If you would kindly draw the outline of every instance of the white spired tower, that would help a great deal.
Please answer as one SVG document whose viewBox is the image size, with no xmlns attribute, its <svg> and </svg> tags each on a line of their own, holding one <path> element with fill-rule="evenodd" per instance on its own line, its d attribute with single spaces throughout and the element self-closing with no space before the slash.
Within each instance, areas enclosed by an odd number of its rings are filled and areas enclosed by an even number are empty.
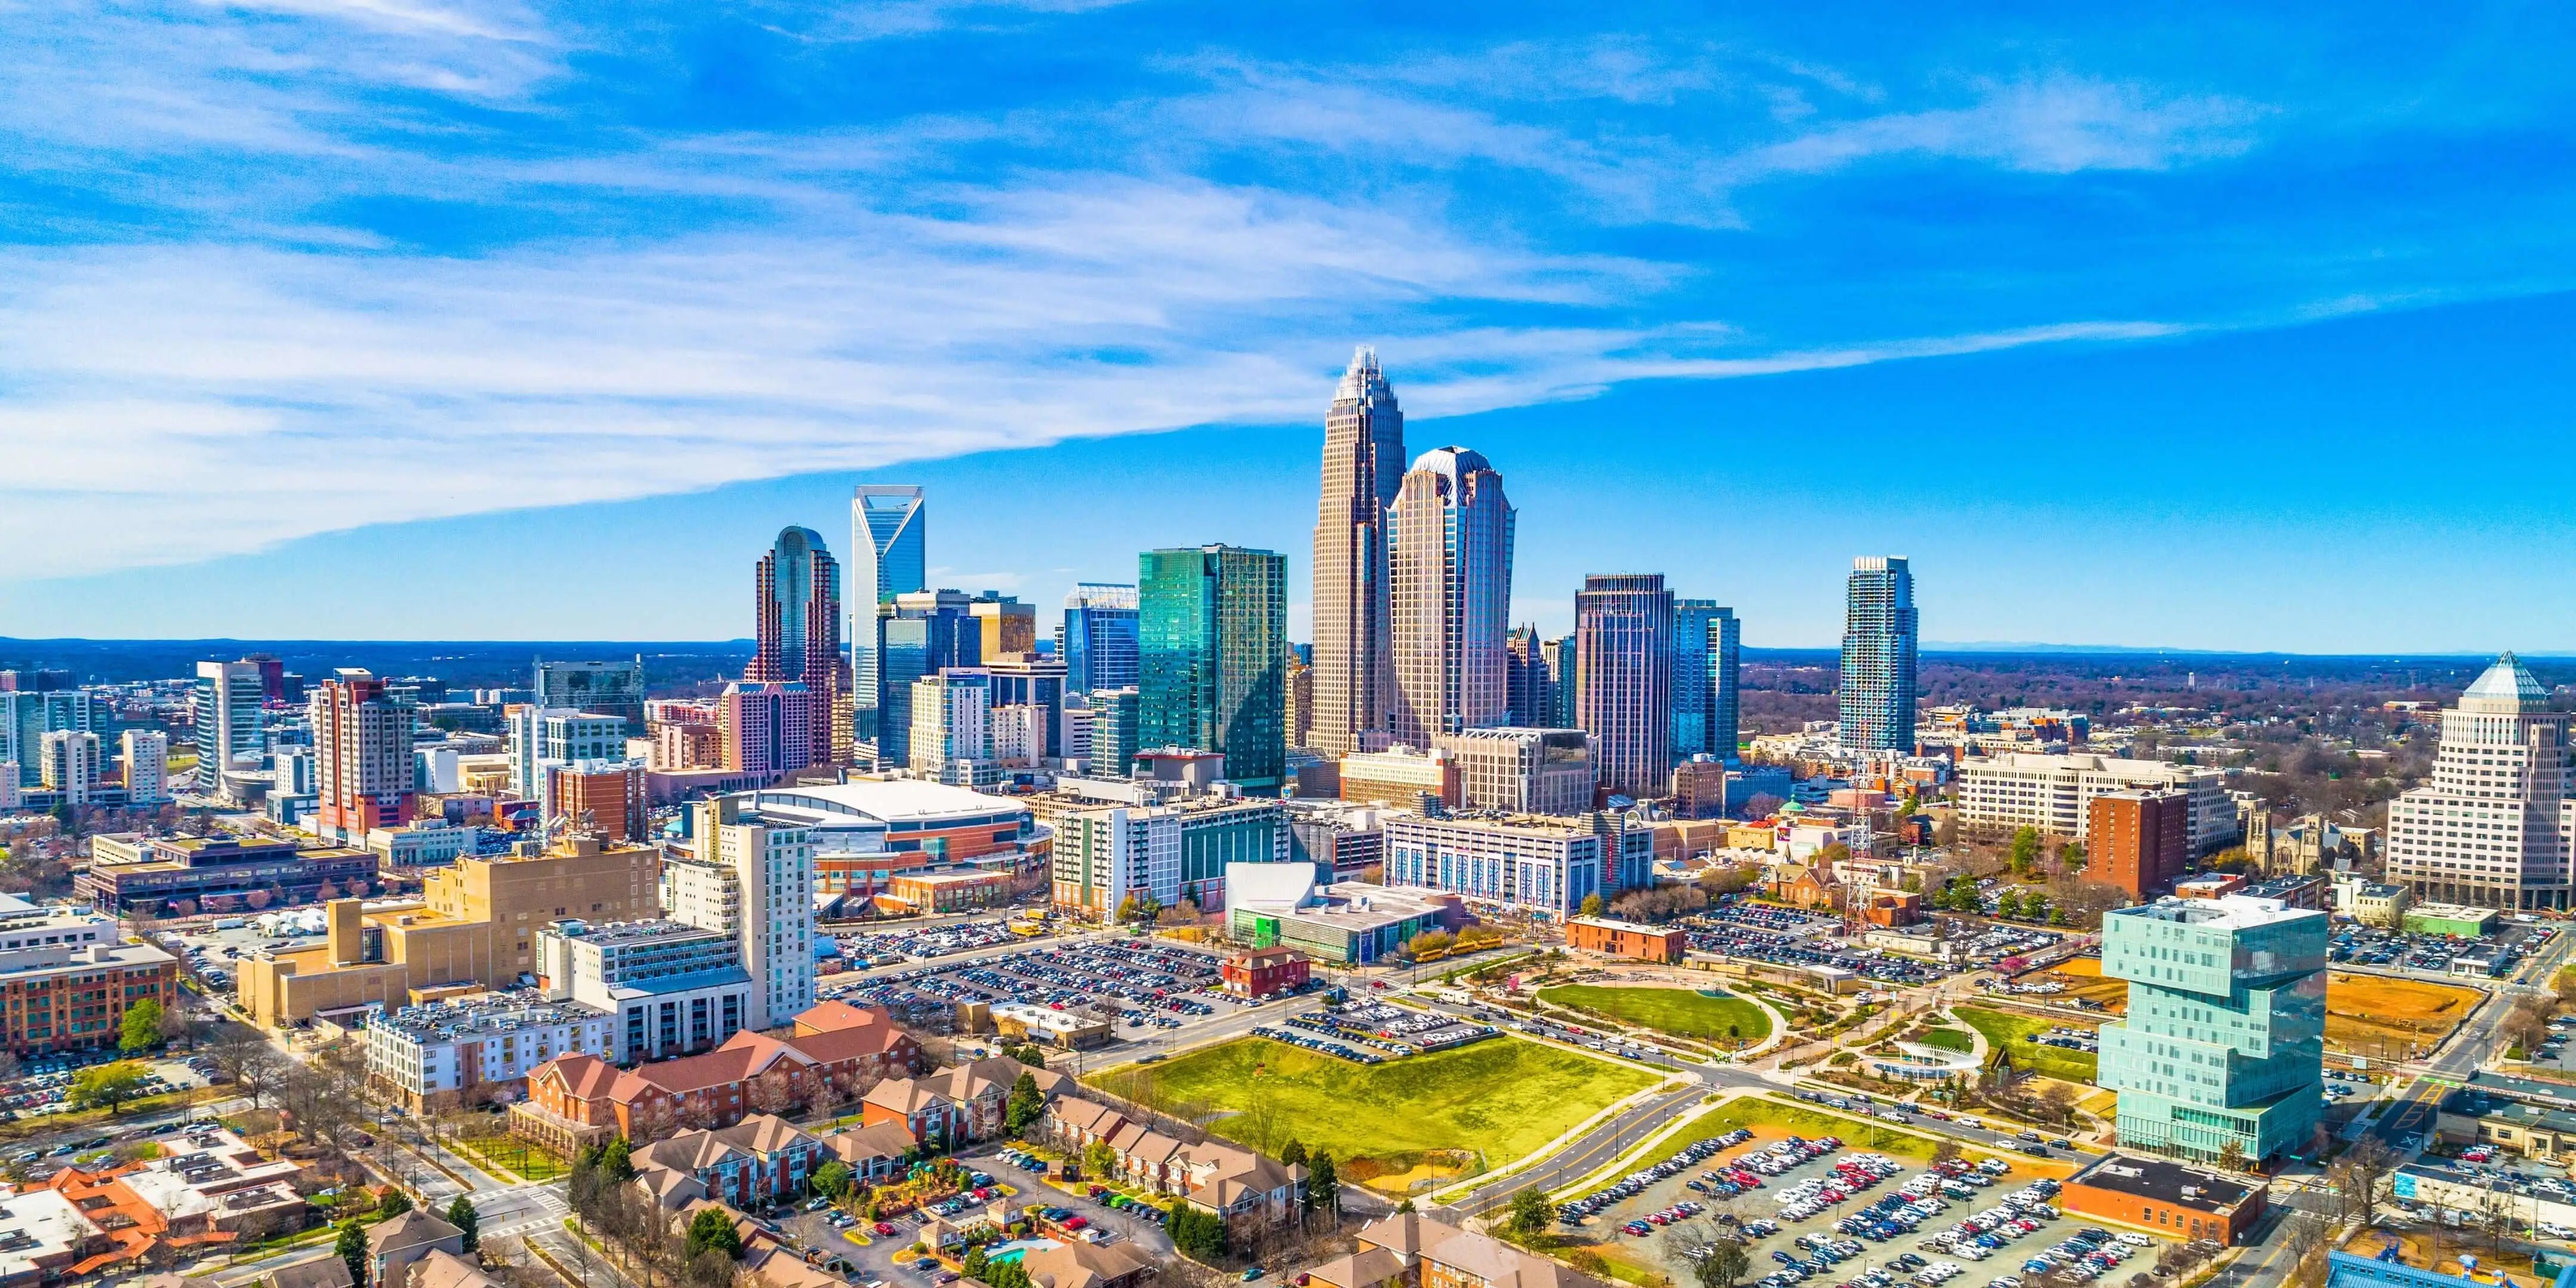
<svg viewBox="0 0 2576 1288">
<path fill-rule="evenodd" d="M 2570 905 L 2570 838 L 2575 836 L 2576 765 L 2571 765 L 2566 714 L 2548 710 L 2548 692 L 2509 651 L 2468 687 L 2454 707 L 2442 713 L 2439 749 L 2432 781 L 2391 801 L 2386 852 L 2389 881 L 2407 886 L 2417 899 L 2509 910 L 2569 909 Z"/>
<path fill-rule="evenodd" d="M 1502 478 L 1478 452 L 1450 445 L 1423 453 L 1404 476 L 1392 515 L 1390 636 L 1395 684 L 1388 722 L 1394 742 L 1427 749 L 1437 736 L 1509 723 L 1507 644 L 1515 512 L 1505 497 Z"/>
</svg>

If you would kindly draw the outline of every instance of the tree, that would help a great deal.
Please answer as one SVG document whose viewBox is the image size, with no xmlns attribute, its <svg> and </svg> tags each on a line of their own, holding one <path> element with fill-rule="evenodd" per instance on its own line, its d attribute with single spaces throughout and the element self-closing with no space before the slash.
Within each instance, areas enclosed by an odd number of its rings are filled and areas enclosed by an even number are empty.
<svg viewBox="0 0 2576 1288">
<path fill-rule="evenodd" d="M 1750 1266 L 1750 1258 L 1743 1244 L 1731 1238 L 1716 1240 L 1710 1251 L 1693 1269 L 1699 1288 L 1731 1288 L 1740 1281 Z"/>
<path fill-rule="evenodd" d="M 130 1055 L 149 1049 L 162 1041 L 163 1008 L 157 1000 L 146 998 L 129 1007 L 121 1018 L 119 1047 L 120 1053 Z"/>
<path fill-rule="evenodd" d="M 2008 919 L 2019 918 L 2022 914 L 2022 898 L 2019 889 L 2007 888 L 1998 897 L 1995 916 Z"/>
<path fill-rule="evenodd" d="M 354 1219 L 340 1223 L 334 1244 L 334 1252 L 347 1264 L 353 1283 L 367 1284 L 368 1243 L 365 1235 Z"/>
<path fill-rule="evenodd" d="M 2224 1171 L 2239 1173 L 2246 1171 L 2247 1157 L 2240 1142 L 2231 1138 L 2222 1145 L 2217 1161 L 2218 1165 Z"/>
<path fill-rule="evenodd" d="M 1308 1211 L 1339 1212 L 1339 1185 L 1334 1161 L 1328 1152 L 1318 1150 L 1310 1155 L 1307 1202 Z"/>
<path fill-rule="evenodd" d="M 463 1238 L 463 1252 L 468 1255 L 474 1254 L 479 1245 L 479 1216 L 467 1195 L 459 1193 L 445 1211 L 445 1219 L 461 1231 Z"/>
<path fill-rule="evenodd" d="M 632 1145 L 626 1137 L 620 1136 L 609 1142 L 602 1152 L 600 1163 L 601 1170 L 612 1182 L 623 1183 L 633 1180 L 636 1173 L 631 1161 Z"/>
<path fill-rule="evenodd" d="M 1930 1159 L 1936 1166 L 1961 1158 L 1963 1151 L 1956 1139 L 1944 1136 L 1937 1139 Z"/>
<path fill-rule="evenodd" d="M 742 1250 L 742 1242 L 733 1218 L 722 1208 L 711 1207 L 699 1210 L 688 1226 L 686 1236 L 686 1253 L 692 1260 L 699 1254 L 710 1249 L 720 1251 L 729 1258 L 738 1258 Z"/>
<path fill-rule="evenodd" d="M 1292 1136 L 1279 1153 L 1279 1159 L 1286 1166 L 1301 1166 L 1306 1163 L 1308 1157 L 1306 1148 L 1301 1141 Z"/>
<path fill-rule="evenodd" d="M 1547 1229 L 1552 1217 L 1552 1213 L 1543 1194 L 1535 1187 L 1524 1187 L 1513 1195 L 1510 1204 L 1508 1224 L 1511 1231 L 1525 1239 L 1537 1236 Z"/>
<path fill-rule="evenodd" d="M 2374 1225 L 2378 1187 L 2394 1168 L 2396 1160 L 2392 1151 L 2374 1135 L 2365 1135 L 2343 1153 L 2329 1169 L 2328 1174 L 2348 1214 L 2365 1227 Z"/>
<path fill-rule="evenodd" d="M 970 1247 L 961 1260 L 960 1268 L 965 1278 L 982 1282 L 986 1277 L 986 1273 L 990 1264 L 982 1246 Z"/>
<path fill-rule="evenodd" d="M 1117 1170 L 1118 1156 L 1115 1150 L 1104 1142 L 1095 1141 L 1085 1147 L 1082 1165 L 1087 1177 L 1097 1178 L 1113 1175 Z"/>
<path fill-rule="evenodd" d="M 1602 915 L 1604 904 L 1602 897 L 1596 892 L 1585 896 L 1579 907 L 1579 915 L 1590 918 L 1596 918 Z"/>
<path fill-rule="evenodd" d="M 1032 1072 L 1023 1070 L 1014 1082 L 1005 1107 L 1005 1123 L 1008 1133 L 1015 1137 L 1024 1137 L 1044 1112 L 1044 1100 Z"/>
<path fill-rule="evenodd" d="M 838 1199 L 844 1196 L 851 1187 L 853 1173 L 847 1164 L 835 1159 L 824 1164 L 812 1175 L 810 1183 L 814 1191 L 827 1197 Z"/>
<path fill-rule="evenodd" d="M 288 1062 L 282 1054 L 255 1030 L 241 1024 L 226 1024 L 209 1045 L 209 1054 L 223 1078 L 234 1082 L 256 1109 L 277 1090 Z"/>
<path fill-rule="evenodd" d="M 185 1045 L 191 1052 L 195 1049 L 203 1029 L 203 1024 L 183 1002 L 163 1008 L 159 1026 L 161 1039 L 165 1045 Z"/>
<path fill-rule="evenodd" d="M 376 1210 L 379 1216 L 388 1219 L 412 1210 L 413 1204 L 409 1196 L 399 1188 L 391 1187 L 379 1198 Z"/>
<path fill-rule="evenodd" d="M 2042 846 L 2042 838 L 2038 828 L 2026 826 L 2019 829 L 2012 839 L 2010 851 L 2010 862 L 2013 873 L 2018 877 L 2027 878 L 2033 875 Z"/>
<path fill-rule="evenodd" d="M 143 1066 L 133 1061 L 117 1061 L 108 1064 L 93 1066 L 75 1074 L 71 1085 L 70 1102 L 74 1108 L 107 1107 L 113 1117 L 121 1105 L 140 1094 L 145 1076 Z"/>
</svg>

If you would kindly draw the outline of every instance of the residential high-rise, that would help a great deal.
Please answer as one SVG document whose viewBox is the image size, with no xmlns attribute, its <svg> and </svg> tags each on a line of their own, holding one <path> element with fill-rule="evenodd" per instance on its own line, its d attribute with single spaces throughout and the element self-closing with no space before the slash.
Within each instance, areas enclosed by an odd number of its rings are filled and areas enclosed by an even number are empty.
<svg viewBox="0 0 2576 1288">
<path fill-rule="evenodd" d="M 1313 722 L 1313 672 L 1311 666 L 1292 651 L 1283 677 L 1284 737 L 1289 747 L 1303 749 L 1310 745 Z"/>
<path fill-rule="evenodd" d="M 1130 585 L 1081 583 L 1066 597 L 1057 653 L 1067 667 L 1067 689 L 1077 693 L 1128 687 L 1137 684 L 1137 589 Z"/>
<path fill-rule="evenodd" d="M 1867 556 L 1856 559 L 1847 584 L 1846 630 L 1843 638 L 1839 695 L 1839 743 L 1850 751 L 1913 751 L 1915 744 L 1917 681 L 1918 622 L 1908 561 L 1903 557 Z"/>
<path fill-rule="evenodd" d="M 548 709 L 532 704 L 511 707 L 505 714 L 511 790 L 520 800 L 542 800 L 544 773 L 549 765 L 624 758 L 626 736 L 621 716 L 588 713 L 568 708 Z"/>
<path fill-rule="evenodd" d="M 1114 690 L 1096 690 L 1091 694 L 1088 773 L 1093 777 L 1124 778 L 1132 772 L 1134 759 L 1143 746 L 1141 690 L 1132 687 Z"/>
<path fill-rule="evenodd" d="M 988 590 L 970 597 L 968 609 L 979 629 L 981 655 L 988 659 L 1011 653 L 1033 653 L 1036 647 L 1035 611 L 1033 606 L 1011 596 Z"/>
<path fill-rule="evenodd" d="M 317 802 L 315 829 L 324 839 L 362 846 L 371 830 L 400 828 L 414 818 L 416 769 L 413 752 L 413 711 L 397 704 L 385 691 L 385 682 L 363 669 L 340 668 L 334 678 L 311 689 L 308 708 L 313 740 Z"/>
<path fill-rule="evenodd" d="M 2182 874 L 2193 852 L 2191 844 L 2191 797 L 2187 792 L 2130 789 L 2094 795 L 2087 804 L 2086 876 L 2120 888 L 2133 899 L 2145 899 L 2170 890 L 2172 882 Z"/>
<path fill-rule="evenodd" d="M 263 748 L 263 686 L 258 662 L 233 662 L 206 661 L 198 663 L 192 700 L 197 755 L 196 788 L 201 794 L 221 796 L 225 791 L 222 772 L 244 758 L 256 760 Z"/>
<path fill-rule="evenodd" d="M 915 681 L 912 697 L 908 767 L 915 776 L 960 787 L 986 787 L 999 781 L 990 732 L 992 678 L 979 668 L 951 668 Z"/>
<path fill-rule="evenodd" d="M 2385 852 L 2387 880 L 2407 887 L 2417 899 L 2514 910 L 2571 909 L 2569 841 L 2576 833 L 2576 760 L 2570 757 L 2567 714 L 2549 709 L 2548 690 L 2509 651 L 2481 675 L 2441 717 L 2440 738 L 2432 779 L 2390 802 Z"/>
<path fill-rule="evenodd" d="M 2320 1121 L 2328 916 L 2322 911 L 2293 909 L 2279 900 L 2230 895 L 2215 900 L 2166 898 L 2152 904 L 2115 909 L 2104 915 L 2101 974 L 2130 983 L 2125 1017 L 2101 1028 L 2098 1086 L 2116 1093 L 2119 1143 L 2215 1162 L 2232 1142 L 2252 1164 L 2308 1147 Z"/>
<path fill-rule="evenodd" d="M 693 809 L 690 855 L 667 859 L 662 868 L 662 902 L 670 919 L 733 936 L 740 948 L 740 960 L 755 982 L 752 1009 L 742 1027 L 758 1031 L 784 1022 L 814 1005 L 814 864 L 812 840 L 808 828 L 742 821 L 746 797 L 728 796 L 698 803 Z"/>
<path fill-rule="evenodd" d="M 723 768 L 758 775 L 764 783 L 817 763 L 811 759 L 816 741 L 812 722 L 819 713 L 810 693 L 801 682 L 738 681 L 727 685 L 718 700 L 718 722 L 722 735 Z"/>
<path fill-rule="evenodd" d="M 1641 799 L 1661 796 L 1668 790 L 1672 758 L 1671 720 L 1673 597 L 1660 574 L 1589 575 L 1576 601 L 1577 726 L 1592 734 L 1600 785 L 1610 791 Z"/>
<path fill-rule="evenodd" d="M 1022 651 L 995 656 L 987 655 L 981 665 L 990 687 L 990 707 L 997 719 L 1015 727 L 1026 725 L 1035 736 L 1024 753 L 1031 759 L 1069 756 L 1064 743 L 1064 717 L 1068 668 L 1064 661 Z M 995 759 L 1012 759 L 1003 753 L 1002 742 L 1017 736 L 1001 724 L 995 725 Z"/>
<path fill-rule="evenodd" d="M 549 820 L 563 819 L 570 828 L 588 831 L 612 841 L 637 842 L 647 839 L 649 812 L 646 761 L 630 759 L 603 759 L 547 763 L 540 784 L 541 813 Z"/>
<path fill-rule="evenodd" d="M 742 674 L 745 681 L 771 683 L 800 682 L 809 708 L 802 721 L 809 743 L 802 764 L 827 764 L 833 760 L 832 721 L 842 663 L 840 570 L 817 533 L 799 526 L 784 529 L 756 567 L 756 652 Z"/>
<path fill-rule="evenodd" d="M 1512 629 L 1505 642 L 1507 701 L 1512 726 L 1532 728 L 1560 727 L 1560 712 L 1552 664 L 1542 651 L 1544 646 L 1534 626 L 1524 625 Z"/>
<path fill-rule="evenodd" d="M 60 672 L 21 673 L 17 689 L 0 689 L 0 763 L 15 764 L 21 773 L 17 785 L 34 786 L 38 781 L 41 740 L 45 732 L 75 730 L 99 733 L 103 737 L 112 731 L 114 711 L 109 703 L 93 693 L 70 686 L 67 674 Z M 254 703 L 248 710 L 253 738 L 251 749 L 255 751 L 258 710 Z"/>
<path fill-rule="evenodd" d="M 863 649 L 869 660 L 859 673 L 875 686 L 861 689 L 861 756 L 883 766 L 908 766 L 912 688 L 916 680 L 950 667 L 972 667 L 982 664 L 981 627 L 969 612 L 970 599 L 956 590 L 901 592 L 879 608 L 871 647 Z"/>
<path fill-rule="evenodd" d="M 1390 653 L 1395 681 L 1387 720 L 1392 740 L 1425 747 L 1438 735 L 1504 724 L 1510 719 L 1506 652 L 1515 514 L 1505 495 L 1502 478 L 1478 452 L 1451 445 L 1424 453 L 1404 476 L 1389 516 Z"/>
<path fill-rule="evenodd" d="M 1676 599 L 1673 636 L 1673 704 L 1672 727 L 1676 763 L 1704 754 L 1732 760 L 1737 756 L 1735 690 L 1740 654 L 1740 632 L 1732 610 L 1709 600 Z"/>
<path fill-rule="evenodd" d="M 155 805 L 171 799 L 167 778 L 168 737 L 164 732 L 144 730 L 125 730 L 119 737 L 129 804 L 138 807 Z"/>
<path fill-rule="evenodd" d="M 534 705 L 546 709 L 567 708 L 582 712 L 616 716 L 625 722 L 627 737 L 645 736 L 645 683 L 641 655 L 629 661 L 537 661 L 534 672 Z"/>
<path fill-rule="evenodd" d="M 41 735 L 40 785 L 59 794 L 62 802 L 75 807 L 89 804 L 93 794 L 103 785 L 104 771 L 101 740 L 96 733 L 77 730 L 54 730 Z"/>
<path fill-rule="evenodd" d="M 1140 556 L 1140 657 L 1142 746 L 1195 748 L 1225 755 L 1226 777 L 1256 796 L 1277 792 L 1285 776 L 1283 681 L 1287 653 L 1285 559 L 1272 552 L 1209 544 L 1205 547 L 1149 551 Z"/>
<path fill-rule="evenodd" d="M 853 490 L 848 598 L 850 617 L 847 635 L 851 652 L 853 737 L 858 744 L 880 751 L 880 707 L 889 693 L 907 692 L 914 675 L 895 682 L 882 675 L 883 624 L 897 595 L 927 591 L 924 490 L 916 486 L 860 485 Z"/>
<path fill-rule="evenodd" d="M 1371 348 L 1360 347 L 1343 375 L 1327 417 L 1313 567 L 1314 749 L 1330 758 L 1381 746 L 1393 688 L 1389 636 L 1387 511 L 1397 501 L 1405 458 L 1401 410 Z"/>
</svg>

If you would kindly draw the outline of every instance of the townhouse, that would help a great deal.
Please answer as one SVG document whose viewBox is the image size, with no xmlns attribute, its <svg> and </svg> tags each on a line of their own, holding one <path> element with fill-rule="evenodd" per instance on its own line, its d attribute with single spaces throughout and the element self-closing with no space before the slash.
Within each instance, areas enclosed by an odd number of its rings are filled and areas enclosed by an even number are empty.
<svg viewBox="0 0 2576 1288">
<path fill-rule="evenodd" d="M 1315 1288 L 1611 1288 L 1607 1283 L 1548 1259 L 1423 1215 L 1404 1212 L 1367 1225 L 1356 1235 L 1356 1251 L 1312 1267 L 1297 1277 Z"/>
<path fill-rule="evenodd" d="M 676 1206 L 701 1197 L 743 1210 L 800 1196 L 813 1172 L 833 1156 L 822 1140 L 774 1115 L 761 1114 L 722 1129 L 688 1131 L 651 1144 L 634 1156 L 639 1182 L 662 1206 Z"/>
<path fill-rule="evenodd" d="M 951 1066 L 928 1075 L 882 1082 L 870 1089 L 862 1102 L 862 1125 L 898 1124 L 909 1132 L 915 1141 L 957 1142 L 989 1139 L 1003 1134 L 1008 1096 L 1023 1072 L 1033 1075 L 1041 1095 L 1051 1098 L 1072 1084 L 1067 1075 L 1024 1065 L 1005 1056 Z"/>
<path fill-rule="evenodd" d="M 1078 1153 L 1103 1144 L 1117 1155 L 1117 1179 L 1183 1201 L 1231 1221 L 1240 1220 L 1267 1225 L 1288 1221 L 1303 1205 L 1307 1171 L 1213 1139 L 1193 1144 L 1155 1131 L 1108 1104 L 1065 1093 L 1054 1098 L 1039 1123 L 1045 1139 L 1060 1148 Z"/>
</svg>

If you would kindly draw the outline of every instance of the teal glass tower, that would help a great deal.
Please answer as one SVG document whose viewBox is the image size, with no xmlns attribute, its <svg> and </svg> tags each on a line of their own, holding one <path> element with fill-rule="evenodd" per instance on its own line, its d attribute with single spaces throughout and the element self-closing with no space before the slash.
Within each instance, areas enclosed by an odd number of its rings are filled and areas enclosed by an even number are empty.
<svg viewBox="0 0 2576 1288">
<path fill-rule="evenodd" d="M 2291 908 L 2278 900 L 2228 895 L 2214 900 L 2165 898 L 2153 904 L 2113 910 L 2104 917 L 2102 973 L 2130 982 L 2126 1018 L 2101 1029 L 2098 1084 L 2117 1093 L 2117 1129 L 2121 1144 L 2204 1161 L 2216 1161 L 2230 1141 L 2255 1162 L 2307 1147 L 2320 1121 L 2328 918 L 2324 912 Z"/>
<path fill-rule="evenodd" d="M 1276 794 L 1285 774 L 1284 684 L 1287 653 L 1285 559 L 1272 552 L 1209 544 L 1205 547 L 1149 551 L 1139 556 L 1139 750 L 1170 746 L 1217 751 L 1226 757 L 1225 775 L 1250 795 Z"/>
</svg>

